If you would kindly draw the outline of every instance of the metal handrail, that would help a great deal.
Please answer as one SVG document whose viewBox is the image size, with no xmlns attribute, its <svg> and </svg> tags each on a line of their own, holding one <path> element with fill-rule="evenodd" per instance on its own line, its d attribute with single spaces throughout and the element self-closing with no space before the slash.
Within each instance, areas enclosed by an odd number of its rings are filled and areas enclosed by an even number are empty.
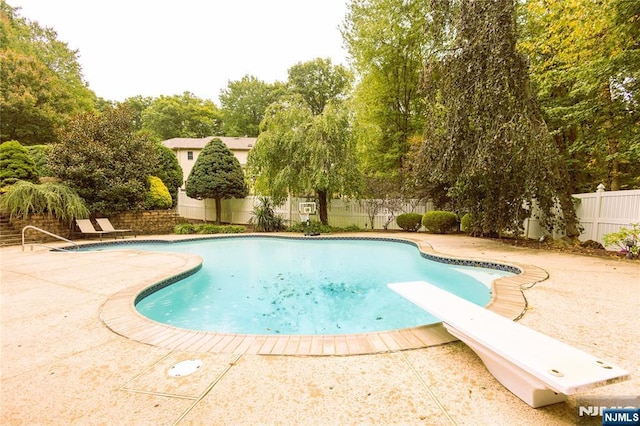
<svg viewBox="0 0 640 426">
<path fill-rule="evenodd" d="M 76 243 L 72 241 L 58 235 L 37 227 L 32 225 L 26 225 L 22 230 L 22 251 L 24 251 L 25 243 L 25 231 L 28 229 L 32 229 L 40 232 L 63 241 L 70 243 L 76 247 L 77 248 L 80 246 Z M 56 249 L 58 250 L 65 251 L 64 249 Z M 33 249 L 33 243 L 32 245 L 32 251 Z"/>
</svg>

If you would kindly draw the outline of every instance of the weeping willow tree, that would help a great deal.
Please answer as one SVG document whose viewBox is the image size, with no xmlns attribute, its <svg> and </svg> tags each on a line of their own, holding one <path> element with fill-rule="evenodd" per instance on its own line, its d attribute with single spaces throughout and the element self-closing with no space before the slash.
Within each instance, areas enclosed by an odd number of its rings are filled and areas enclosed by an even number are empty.
<svg viewBox="0 0 640 426">
<path fill-rule="evenodd" d="M 536 202 L 549 223 L 566 225 L 567 234 L 573 236 L 577 234 L 575 214 L 570 195 L 561 189 L 564 176 L 559 155 L 549 135 L 538 105 L 530 89 L 526 59 L 516 51 L 516 6 L 514 0 L 480 0 L 472 1 L 440 0 L 431 2 L 433 9 L 428 32 L 432 42 L 425 70 L 425 89 L 427 93 L 427 120 L 424 140 L 418 150 L 413 167 L 432 192 L 444 190 L 459 210 L 472 213 L 471 233 L 475 235 L 500 235 L 505 231 L 517 234 L 522 227 L 523 219 L 531 214 L 531 206 Z M 560 201 L 563 216 L 555 214 L 553 208 L 556 201 Z"/>
</svg>

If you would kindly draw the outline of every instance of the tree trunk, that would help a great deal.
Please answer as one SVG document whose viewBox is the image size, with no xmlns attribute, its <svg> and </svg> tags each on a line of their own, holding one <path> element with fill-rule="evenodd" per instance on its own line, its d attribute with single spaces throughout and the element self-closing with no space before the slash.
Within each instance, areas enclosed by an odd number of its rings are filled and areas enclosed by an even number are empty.
<svg viewBox="0 0 640 426">
<path fill-rule="evenodd" d="M 317 192 L 319 203 L 318 211 L 319 209 L 320 222 L 324 225 L 328 225 L 328 219 L 327 196 L 327 191 L 318 190 Z"/>
<path fill-rule="evenodd" d="M 215 222 L 216 224 L 220 224 L 221 216 L 221 198 L 215 198 L 216 212 L 216 217 Z"/>
</svg>

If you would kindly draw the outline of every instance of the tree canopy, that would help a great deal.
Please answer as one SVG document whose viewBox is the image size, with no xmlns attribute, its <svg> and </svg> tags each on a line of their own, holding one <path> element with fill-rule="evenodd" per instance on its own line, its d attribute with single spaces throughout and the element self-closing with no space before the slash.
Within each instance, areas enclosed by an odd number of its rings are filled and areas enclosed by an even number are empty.
<svg viewBox="0 0 640 426">
<path fill-rule="evenodd" d="M 152 176 L 156 166 L 156 157 L 155 144 L 145 136 L 136 134 L 133 128 L 132 112 L 123 105 L 117 108 L 108 110 L 101 114 L 91 113 L 80 115 L 73 119 L 60 135 L 60 142 L 54 145 L 49 156 L 49 165 L 54 174 L 73 189 L 85 200 L 90 211 L 107 215 L 122 211 L 143 209 L 148 186 L 148 176 Z"/>
<path fill-rule="evenodd" d="M 354 193 L 358 184 L 358 172 L 354 141 L 351 135 L 349 112 L 342 101 L 348 91 L 348 74 L 342 66 L 332 66 L 329 60 L 315 60 L 308 63 L 295 65 L 290 71 L 289 85 L 294 93 L 282 98 L 267 109 L 255 147 L 250 151 L 248 162 L 249 173 L 256 178 L 256 188 L 258 192 L 273 196 L 277 200 L 281 200 L 289 194 L 302 195 L 314 195 L 318 197 L 320 221 L 328 224 L 328 200 L 335 193 Z"/>
<path fill-rule="evenodd" d="M 609 190 L 640 188 L 640 54 L 640 7 L 638 2 L 623 0 L 552 2 L 541 0 L 529 0 L 526 4 L 526 24 L 519 46 L 530 58 L 532 79 L 554 139 L 569 168 L 568 184 L 572 191 L 593 191 L 599 183 L 604 183 Z"/>
<path fill-rule="evenodd" d="M 470 213 L 474 220 L 472 232 L 478 234 L 498 234 L 504 231 L 518 233 L 534 202 L 551 217 L 555 196 L 560 196 L 565 220 L 570 223 L 569 235 L 575 235 L 575 215 L 568 192 L 561 191 L 562 167 L 555 147 L 550 139 L 540 110 L 530 86 L 526 61 L 516 50 L 517 33 L 515 0 L 479 0 L 449 4 L 441 3 L 435 8 L 444 16 L 450 13 L 449 18 L 433 23 L 434 40 L 443 39 L 449 44 L 433 51 L 427 65 L 426 85 L 427 93 L 427 121 L 424 141 L 416 158 L 422 178 L 431 184 L 441 183 L 459 209 Z"/>
<path fill-rule="evenodd" d="M 154 140 L 164 140 L 177 137 L 190 138 L 200 138 L 214 135 L 221 136 L 220 122 L 221 116 L 219 109 L 212 101 L 201 99 L 189 92 L 185 92 L 181 95 L 161 96 L 152 100 L 149 105 L 141 112 L 142 129 L 148 132 Z"/>
<path fill-rule="evenodd" d="M 345 45 L 351 55 L 353 67 L 358 77 L 352 105 L 354 112 L 354 129 L 358 142 L 358 150 L 363 169 L 367 175 L 389 176 L 398 174 L 409 149 L 411 137 L 422 136 L 425 119 L 425 95 L 421 82 L 427 44 L 426 28 L 430 11 L 429 2 L 398 0 L 352 0 L 348 5 L 348 13 L 342 28 Z"/>
<path fill-rule="evenodd" d="M 218 138 L 213 138 L 201 151 L 190 173 L 186 183 L 186 193 L 188 197 L 199 199 L 214 198 L 216 203 L 216 222 L 220 223 L 221 215 L 221 199 L 244 198 L 247 194 L 247 188 L 241 166 L 238 160 L 228 147 Z"/>
<path fill-rule="evenodd" d="M 49 143 L 55 142 L 56 129 L 62 127 L 74 114 L 94 109 L 95 95 L 88 87 L 83 78 L 77 51 L 69 49 L 66 43 L 59 40 L 56 32 L 50 28 L 43 28 L 36 22 L 31 22 L 20 16 L 17 9 L 11 7 L 4 0 L 0 0 L 0 82 L 0 108 L 2 112 L 2 119 L 0 123 L 0 141 L 17 140 L 26 145 Z"/>
<path fill-rule="evenodd" d="M 278 82 L 271 84 L 258 80 L 255 76 L 246 75 L 241 80 L 228 82 L 228 87 L 222 90 L 219 97 L 221 105 L 222 119 L 222 130 L 224 135 L 234 137 L 257 137 L 259 133 L 259 126 L 264 117 L 266 108 L 284 94 L 284 85 Z"/>
</svg>

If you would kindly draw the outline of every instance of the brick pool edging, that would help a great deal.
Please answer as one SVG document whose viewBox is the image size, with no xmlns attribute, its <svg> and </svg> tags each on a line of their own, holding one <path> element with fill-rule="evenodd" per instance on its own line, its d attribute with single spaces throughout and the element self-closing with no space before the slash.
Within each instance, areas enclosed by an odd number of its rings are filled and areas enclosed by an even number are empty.
<svg viewBox="0 0 640 426">
<path fill-rule="evenodd" d="M 186 255 L 188 260 L 181 272 L 158 282 L 135 285 L 114 294 L 100 307 L 100 320 L 114 333 L 141 343 L 177 350 L 196 352 L 273 355 L 318 356 L 338 356 L 382 353 L 421 348 L 449 343 L 458 340 L 448 333 L 440 323 L 389 331 L 354 334 L 328 335 L 270 335 L 236 334 L 188 330 L 156 322 L 145 317 L 136 310 L 135 304 L 141 297 L 197 272 L 202 267 L 202 259 L 195 255 Z M 325 236 L 309 237 L 289 236 L 280 234 L 273 236 L 260 234 L 202 236 L 197 239 L 258 237 L 277 238 L 356 239 L 394 241 L 416 245 L 422 256 L 436 261 L 460 265 L 489 267 L 521 273 L 513 276 L 497 278 L 492 284 L 492 298 L 485 308 L 516 321 L 522 317 L 527 307 L 527 302 L 522 290 L 548 278 L 547 272 L 538 267 L 522 264 L 495 262 L 477 259 L 460 258 L 438 254 L 426 243 L 417 239 L 352 236 Z M 132 243 L 150 242 L 168 243 L 195 239 L 186 238 L 182 240 L 128 240 Z"/>
</svg>

